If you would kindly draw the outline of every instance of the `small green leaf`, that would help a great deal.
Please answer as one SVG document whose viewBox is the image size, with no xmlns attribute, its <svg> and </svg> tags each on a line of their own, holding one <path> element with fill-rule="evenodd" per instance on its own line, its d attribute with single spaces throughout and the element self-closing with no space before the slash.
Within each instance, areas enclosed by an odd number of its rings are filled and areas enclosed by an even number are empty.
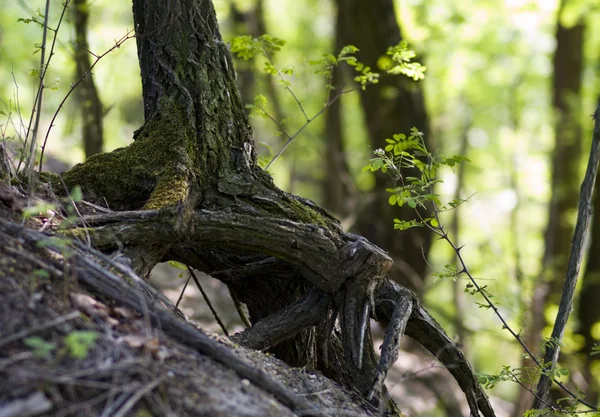
<svg viewBox="0 0 600 417">
<path fill-rule="evenodd" d="M 168 261 L 168 264 L 173 267 L 182 270 L 187 271 L 187 267 L 185 264 L 175 261 Z"/>
<path fill-rule="evenodd" d="M 353 54 L 359 51 L 359 49 L 353 45 L 345 45 L 341 50 L 339 54 L 339 56 L 344 56 L 348 55 Z"/>
<path fill-rule="evenodd" d="M 37 278 L 43 279 L 47 279 L 50 278 L 50 274 L 47 270 L 43 269 L 36 269 L 33 271 L 33 275 Z"/>
<path fill-rule="evenodd" d="M 27 207 L 23 210 L 22 215 L 23 219 L 28 219 L 32 217 L 40 215 L 45 217 L 48 213 L 48 211 L 56 211 L 56 205 L 51 203 L 47 203 L 43 202 L 45 203 L 40 203 L 33 206 Z"/>
<path fill-rule="evenodd" d="M 394 229 L 397 230 L 405 230 L 416 227 L 422 227 L 423 225 L 422 223 L 415 220 L 407 221 L 403 221 L 398 219 L 394 219 Z"/>
<path fill-rule="evenodd" d="M 77 185 L 76 185 L 71 191 L 70 195 L 72 200 L 75 202 L 80 202 L 83 200 L 83 196 L 81 186 Z"/>
<path fill-rule="evenodd" d="M 67 348 L 71 356 L 76 359 L 83 359 L 87 356 L 89 352 L 93 347 L 98 337 L 98 333 L 94 331 L 75 331 L 70 333 L 65 337 L 64 341 Z"/>
<path fill-rule="evenodd" d="M 56 348 L 55 344 L 48 342 L 41 338 L 36 336 L 32 336 L 24 339 L 24 344 L 31 349 L 34 356 L 40 358 L 49 356 L 52 351 Z"/>
</svg>

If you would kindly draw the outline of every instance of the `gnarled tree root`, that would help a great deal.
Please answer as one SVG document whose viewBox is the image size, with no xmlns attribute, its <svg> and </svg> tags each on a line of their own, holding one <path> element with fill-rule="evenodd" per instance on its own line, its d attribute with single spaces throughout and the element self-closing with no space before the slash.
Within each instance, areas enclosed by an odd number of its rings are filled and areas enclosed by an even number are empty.
<svg viewBox="0 0 600 417">
<path fill-rule="evenodd" d="M 96 245 L 104 252 L 116 249 L 120 246 L 143 247 L 152 232 L 153 242 L 164 245 L 155 251 L 209 273 L 215 270 L 215 264 L 207 264 L 205 259 L 213 259 L 218 255 L 226 258 L 219 265 L 228 265 L 215 274 L 229 285 L 252 279 L 277 266 L 290 271 L 287 276 L 307 281 L 308 292 L 276 310 L 272 310 L 252 327 L 236 337 L 240 343 L 258 349 L 264 349 L 296 336 L 305 329 L 318 328 L 317 340 L 330 343 L 320 361 L 321 365 L 329 357 L 345 369 L 333 375 L 339 382 L 355 388 L 375 405 L 386 407 L 389 398 L 383 383 L 386 374 L 397 358 L 401 336 L 406 334 L 419 342 L 448 368 L 465 393 L 472 415 L 495 416 L 493 411 L 466 358 L 430 315 L 422 308 L 414 294 L 384 277 L 392 262 L 383 251 L 362 238 L 343 231 L 286 219 L 251 215 L 242 206 L 240 212 L 196 209 L 192 225 L 184 228 L 179 226 L 180 211 L 175 207 L 158 210 L 118 212 L 86 217 L 82 220 L 92 227 L 87 230 Z M 387 325 L 381 359 L 376 361 L 368 323 L 369 316 Z M 323 322 L 336 323 L 331 320 L 339 315 L 338 327 L 323 326 Z M 227 257 L 229 252 L 249 254 L 243 256 Z M 328 366 L 325 362 L 322 370 L 327 373 Z M 141 264 L 133 259 L 132 265 Z"/>
<path fill-rule="evenodd" d="M 376 306 L 376 314 L 375 319 L 383 323 L 387 323 L 388 327 L 385 337 L 380 364 L 381 372 L 387 371 L 395 359 L 397 352 L 402 329 L 405 329 L 404 333 L 418 342 L 424 347 L 444 365 L 453 376 L 465 394 L 471 411 L 471 415 L 478 416 L 480 411 L 484 417 L 491 417 L 495 415 L 487 396 L 479 384 L 473 370 L 461 351 L 456 345 L 446 334 L 441 327 L 422 306 L 414 294 L 410 291 L 389 280 L 384 280 L 379 283 L 375 290 L 374 295 Z M 405 313 L 410 313 L 408 320 Z"/>
</svg>

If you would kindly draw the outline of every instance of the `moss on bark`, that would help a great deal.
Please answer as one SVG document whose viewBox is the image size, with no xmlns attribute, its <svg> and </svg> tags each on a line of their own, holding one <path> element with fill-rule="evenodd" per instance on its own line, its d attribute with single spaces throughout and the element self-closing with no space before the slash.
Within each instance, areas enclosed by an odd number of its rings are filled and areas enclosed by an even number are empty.
<svg viewBox="0 0 600 417">
<path fill-rule="evenodd" d="M 139 209 L 156 209 L 183 203 L 189 201 L 193 186 L 197 184 L 195 135 L 176 104 L 165 103 L 159 116 L 152 119 L 144 126 L 137 139 L 127 147 L 118 149 L 113 152 L 91 156 L 86 162 L 77 165 L 61 176 L 69 189 L 77 185 L 81 186 L 87 200 L 94 201 L 105 199 L 112 209 L 130 210 Z M 59 191 L 64 188 L 59 178 L 50 176 L 44 178 L 50 180 L 55 190 Z"/>
</svg>

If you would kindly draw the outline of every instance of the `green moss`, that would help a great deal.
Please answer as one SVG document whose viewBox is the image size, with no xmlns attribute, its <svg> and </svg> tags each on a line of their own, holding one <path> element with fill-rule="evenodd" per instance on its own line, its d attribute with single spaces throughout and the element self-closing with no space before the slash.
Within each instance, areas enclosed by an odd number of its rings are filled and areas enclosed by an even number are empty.
<svg viewBox="0 0 600 417">
<path fill-rule="evenodd" d="M 188 178 L 181 176 L 175 176 L 171 177 L 167 175 L 162 175 L 148 200 L 144 205 L 144 209 L 159 209 L 170 205 L 174 205 L 181 201 L 186 201 L 189 195 L 189 190 L 190 186 Z"/>
<path fill-rule="evenodd" d="M 194 171 L 194 165 L 197 154 L 195 136 L 189 122 L 185 120 L 183 113 L 177 106 L 169 106 L 169 102 L 161 104 L 162 114 L 147 122 L 137 140 L 127 147 L 118 149 L 110 153 L 95 155 L 89 158 L 85 163 L 76 165 L 62 176 L 69 189 L 78 184 L 82 187 L 86 199 L 94 201 L 105 197 L 111 208 L 120 209 L 159 208 L 176 204 L 188 198 L 191 179 L 199 177 Z M 48 176 L 48 180 L 55 184 L 56 178 Z"/>
<path fill-rule="evenodd" d="M 274 218 L 285 219 L 328 228 L 332 227 L 337 221 L 329 216 L 320 213 L 308 205 L 294 198 L 284 194 L 279 198 L 268 203 L 251 199 L 245 199 L 245 203 L 252 206 L 255 210 Z"/>
<path fill-rule="evenodd" d="M 43 172 L 39 174 L 39 180 L 42 182 L 51 184 L 55 189 L 57 184 L 62 186 L 62 185 L 60 181 L 60 177 L 58 174 L 54 173 L 47 172 Z"/>
<path fill-rule="evenodd" d="M 317 211 L 295 199 L 291 198 L 286 201 L 289 207 L 295 214 L 294 218 L 296 218 L 302 222 L 324 227 L 328 228 L 331 224 L 332 220 L 321 214 L 317 212 Z"/>
</svg>

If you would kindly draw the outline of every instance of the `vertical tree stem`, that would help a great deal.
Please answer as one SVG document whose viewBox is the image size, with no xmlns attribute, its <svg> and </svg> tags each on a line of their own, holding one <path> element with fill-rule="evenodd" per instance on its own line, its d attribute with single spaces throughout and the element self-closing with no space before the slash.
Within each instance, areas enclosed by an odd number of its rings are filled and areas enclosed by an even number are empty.
<svg viewBox="0 0 600 417">
<path fill-rule="evenodd" d="M 543 408 L 552 382 L 547 374 L 555 369 L 560 349 L 560 342 L 563 336 L 567 321 L 572 308 L 575 289 L 586 245 L 587 232 L 592 215 L 592 200 L 594 187 L 600 159 L 600 99 L 594 115 L 595 121 L 590 155 L 584 179 L 582 183 L 577 221 L 572 242 L 572 247 L 566 276 L 558 311 L 550 341 L 546 346 L 546 354 L 544 360 L 544 366 L 547 373 L 542 374 L 538 383 L 536 398 L 533 405 L 533 409 Z"/>
</svg>

